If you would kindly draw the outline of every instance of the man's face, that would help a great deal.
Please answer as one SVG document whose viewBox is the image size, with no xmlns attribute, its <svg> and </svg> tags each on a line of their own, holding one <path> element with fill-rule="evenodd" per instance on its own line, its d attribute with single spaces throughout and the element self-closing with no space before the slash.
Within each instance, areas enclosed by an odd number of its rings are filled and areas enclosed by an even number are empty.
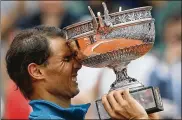
<svg viewBox="0 0 182 120">
<path fill-rule="evenodd" d="M 61 38 L 55 38 L 50 40 L 51 55 L 48 60 L 48 65 L 43 69 L 46 80 L 44 81 L 46 82 L 45 87 L 48 92 L 58 96 L 62 96 L 67 98 L 71 98 L 78 94 L 79 92 L 77 80 L 77 71 L 81 68 L 81 64 L 73 57 L 73 53 L 68 46 L 65 40 Z"/>
</svg>

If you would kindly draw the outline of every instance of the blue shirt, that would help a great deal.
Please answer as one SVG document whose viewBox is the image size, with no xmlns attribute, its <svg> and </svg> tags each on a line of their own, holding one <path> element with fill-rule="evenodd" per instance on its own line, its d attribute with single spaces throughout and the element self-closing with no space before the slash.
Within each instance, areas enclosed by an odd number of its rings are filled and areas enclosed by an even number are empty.
<svg viewBox="0 0 182 120">
<path fill-rule="evenodd" d="M 76 105 L 70 105 L 70 107 L 68 108 L 63 108 L 60 106 L 54 103 L 44 100 L 33 100 L 28 104 L 30 104 L 33 110 L 34 111 L 30 113 L 29 118 L 30 120 L 37 119 L 53 119 L 70 120 L 83 120 L 85 118 L 85 114 L 86 114 L 89 107 L 90 107 L 90 103 L 86 104 Z"/>
</svg>

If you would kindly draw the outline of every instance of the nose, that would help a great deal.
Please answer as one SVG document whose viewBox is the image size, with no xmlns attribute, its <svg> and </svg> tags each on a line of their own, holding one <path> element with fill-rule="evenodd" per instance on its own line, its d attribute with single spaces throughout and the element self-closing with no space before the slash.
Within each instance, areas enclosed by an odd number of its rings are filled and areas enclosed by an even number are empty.
<svg viewBox="0 0 182 120">
<path fill-rule="evenodd" d="M 81 69 L 82 65 L 81 61 L 75 58 L 74 59 L 74 63 L 73 67 L 78 70 Z"/>
</svg>

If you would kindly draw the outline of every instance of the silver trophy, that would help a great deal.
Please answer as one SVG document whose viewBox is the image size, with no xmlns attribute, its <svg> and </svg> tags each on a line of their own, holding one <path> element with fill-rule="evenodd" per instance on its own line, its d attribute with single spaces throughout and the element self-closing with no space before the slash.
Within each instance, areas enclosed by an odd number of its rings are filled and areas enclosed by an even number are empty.
<svg viewBox="0 0 182 120">
<path fill-rule="evenodd" d="M 154 20 L 151 15 L 151 6 L 136 8 L 122 11 L 122 7 L 119 7 L 119 11 L 111 14 L 110 15 L 105 3 L 103 1 L 104 15 L 98 12 L 96 17 L 89 5 L 88 8 L 92 17 L 92 20 L 81 22 L 68 26 L 64 28 L 68 42 L 73 49 L 77 50 L 79 57 L 82 61 L 83 65 L 89 67 L 93 67 L 97 68 L 106 67 L 113 69 L 116 75 L 116 80 L 111 86 L 110 91 L 117 89 L 122 89 L 129 88 L 132 95 L 145 109 L 149 113 L 157 112 L 163 110 L 163 106 L 158 88 L 150 86 L 151 87 L 145 87 L 142 83 L 138 81 L 134 78 L 129 77 L 127 74 L 127 66 L 131 61 L 136 59 L 142 56 L 148 52 L 152 47 L 154 43 L 155 37 L 155 31 Z M 104 108 L 102 104 L 101 99 L 96 100 L 96 105 L 98 113 L 100 119 L 106 119 L 110 118 Z"/>
</svg>

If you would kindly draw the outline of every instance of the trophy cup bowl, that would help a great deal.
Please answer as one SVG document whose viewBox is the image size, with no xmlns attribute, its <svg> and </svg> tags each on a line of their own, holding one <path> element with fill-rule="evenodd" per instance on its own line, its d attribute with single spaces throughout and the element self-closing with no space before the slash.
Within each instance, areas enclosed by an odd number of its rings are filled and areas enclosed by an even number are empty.
<svg viewBox="0 0 182 120">
<path fill-rule="evenodd" d="M 158 88 L 154 87 L 144 87 L 144 85 L 135 79 L 128 76 L 127 73 L 127 66 L 131 61 L 136 59 L 146 54 L 153 46 L 155 39 L 155 29 L 154 20 L 151 15 L 152 6 L 141 7 L 122 11 L 121 7 L 119 8 L 119 12 L 109 14 L 105 3 L 103 1 L 104 15 L 98 12 L 96 17 L 90 6 L 88 7 L 92 17 L 92 20 L 76 23 L 68 26 L 64 28 L 66 34 L 66 38 L 72 48 L 77 51 L 79 55 L 83 65 L 89 67 L 93 67 L 97 68 L 106 67 L 113 69 L 116 75 L 116 80 L 111 86 L 110 91 L 117 89 L 122 89 L 129 88 L 132 95 L 145 109 L 149 113 L 157 112 L 163 110 L 163 106 Z M 106 119 L 110 118 L 104 108 L 100 99 L 96 100 L 96 104 L 98 112 L 100 119 Z"/>
</svg>

